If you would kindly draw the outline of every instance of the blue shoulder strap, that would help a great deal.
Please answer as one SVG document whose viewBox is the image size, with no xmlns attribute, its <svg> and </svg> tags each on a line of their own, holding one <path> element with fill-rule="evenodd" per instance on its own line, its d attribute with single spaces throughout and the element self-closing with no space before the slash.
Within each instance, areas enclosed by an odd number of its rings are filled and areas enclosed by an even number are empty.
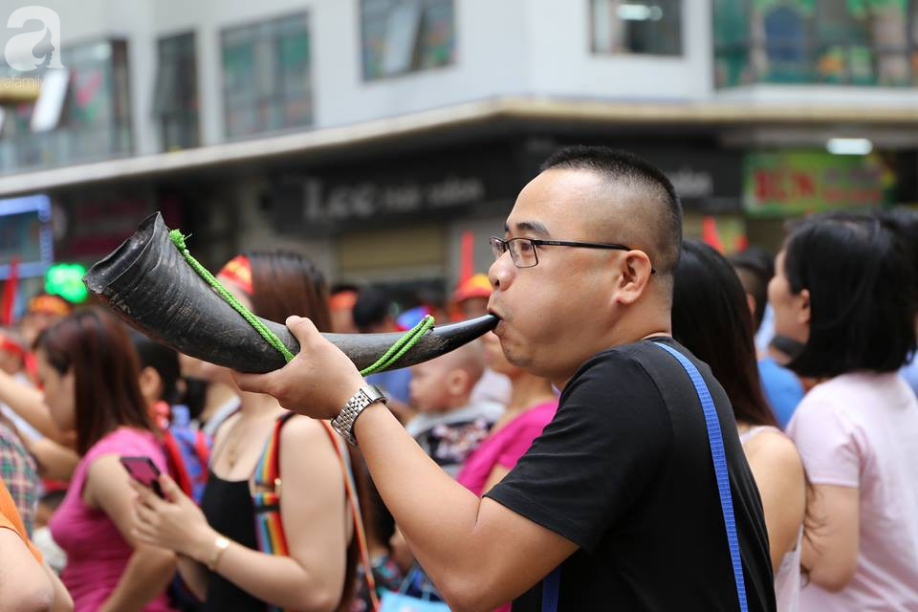
<svg viewBox="0 0 918 612">
<path fill-rule="evenodd" d="M 741 612 L 748 612 L 746 593 L 730 485 L 721 429 L 714 402 L 701 374 L 690 360 L 674 348 L 662 343 L 654 343 L 655 345 L 671 354 L 684 368 L 694 385 L 703 409 L 724 521 L 726 529 L 729 549 L 738 597 Z M 560 566 L 543 580 L 542 612 L 557 612 L 558 608 L 560 581 Z"/>
<path fill-rule="evenodd" d="M 557 612 L 558 609 L 561 573 L 561 567 L 559 566 L 543 579 L 542 600 L 542 612 Z"/>
</svg>

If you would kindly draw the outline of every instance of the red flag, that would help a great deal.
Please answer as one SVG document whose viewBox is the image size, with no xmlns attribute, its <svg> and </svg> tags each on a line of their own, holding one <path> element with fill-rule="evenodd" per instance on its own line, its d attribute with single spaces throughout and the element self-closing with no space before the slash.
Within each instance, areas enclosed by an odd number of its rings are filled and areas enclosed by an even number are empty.
<svg viewBox="0 0 918 612">
<path fill-rule="evenodd" d="M 19 261 L 19 257 L 14 257 L 10 263 L 10 272 L 4 287 L 2 299 L 2 304 L 0 304 L 0 322 L 5 326 L 10 326 L 13 322 L 13 311 L 19 279 L 18 275 Z"/>
<path fill-rule="evenodd" d="M 467 230 L 462 232 L 461 239 L 460 266 L 459 283 L 460 285 L 470 278 L 474 275 L 474 235 L 472 231 Z"/>
<path fill-rule="evenodd" d="M 749 245 L 749 241 L 747 236 L 744 234 L 740 234 L 736 239 L 736 251 L 741 252 L 747 249 Z"/>
<path fill-rule="evenodd" d="M 704 216 L 702 223 L 702 237 L 703 241 L 717 250 L 718 252 L 723 253 L 723 248 L 717 227 L 716 220 L 713 216 Z"/>
</svg>

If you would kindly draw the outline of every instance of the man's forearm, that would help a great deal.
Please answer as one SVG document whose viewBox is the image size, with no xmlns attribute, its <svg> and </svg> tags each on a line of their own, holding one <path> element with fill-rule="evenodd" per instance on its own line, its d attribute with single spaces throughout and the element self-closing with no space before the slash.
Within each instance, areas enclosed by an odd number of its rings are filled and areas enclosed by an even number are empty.
<svg viewBox="0 0 918 612">
<path fill-rule="evenodd" d="M 382 499 L 394 516 L 412 550 L 457 612 L 491 610 L 525 592 L 577 550 L 577 544 L 491 499 L 481 499 L 454 481 L 422 451 L 387 407 L 377 403 L 367 407 L 356 421 L 354 433 Z M 320 334 L 309 319 L 290 317 L 285 323 L 300 343 L 300 353 L 282 369 L 266 374 L 236 374 L 235 378 L 242 390 L 273 395 L 285 407 L 314 418 L 332 419 L 365 382 L 349 358 Z"/>
<path fill-rule="evenodd" d="M 422 566 L 436 582 L 448 573 L 453 576 L 464 571 L 473 571 L 479 564 L 474 536 L 481 500 L 454 480 L 427 456 L 384 405 L 374 404 L 367 408 L 355 422 L 355 435 L 376 486 Z"/>
</svg>

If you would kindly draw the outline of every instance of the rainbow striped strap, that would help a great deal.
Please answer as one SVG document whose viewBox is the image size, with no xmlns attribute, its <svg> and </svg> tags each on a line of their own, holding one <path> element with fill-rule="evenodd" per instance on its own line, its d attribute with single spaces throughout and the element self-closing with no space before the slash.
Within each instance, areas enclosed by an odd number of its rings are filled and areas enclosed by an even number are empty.
<svg viewBox="0 0 918 612">
<path fill-rule="evenodd" d="M 338 436 L 328 421 L 321 421 L 331 442 L 335 448 L 342 468 L 347 496 L 353 518 L 355 535 L 358 540 L 358 545 L 364 570 L 364 576 L 367 584 L 373 612 L 379 609 L 379 605 L 366 537 L 353 471 L 348 450 L 344 445 L 343 439 Z"/>
<path fill-rule="evenodd" d="M 255 471 L 255 485 L 271 490 L 253 492 L 253 501 L 255 510 L 256 532 L 260 552 L 281 556 L 289 556 L 289 550 L 280 512 L 282 485 L 280 470 L 280 437 L 282 427 L 295 413 L 288 413 L 279 418 L 260 458 Z M 321 421 L 324 429 L 336 451 L 342 470 L 347 498 L 353 518 L 355 532 L 374 612 L 378 610 L 379 606 L 362 517 L 352 468 L 347 448 L 343 446 L 343 441 L 334 431 L 327 421 Z M 271 608 L 272 612 L 280 608 Z"/>
<path fill-rule="evenodd" d="M 290 555 L 280 513 L 281 480 L 280 473 L 280 440 L 281 428 L 294 414 L 288 413 L 279 418 L 260 458 L 255 471 L 256 491 L 253 495 L 257 538 L 261 552 L 274 555 L 285 556 Z M 258 490 L 259 486 L 267 490 Z"/>
</svg>

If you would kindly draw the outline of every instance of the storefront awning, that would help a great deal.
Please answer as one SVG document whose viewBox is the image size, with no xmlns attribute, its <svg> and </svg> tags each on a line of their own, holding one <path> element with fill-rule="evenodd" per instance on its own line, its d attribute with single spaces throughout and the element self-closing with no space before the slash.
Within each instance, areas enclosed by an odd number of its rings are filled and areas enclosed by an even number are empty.
<svg viewBox="0 0 918 612">
<path fill-rule="evenodd" d="M 301 160 L 316 157 L 337 150 L 343 151 L 405 138 L 420 137 L 440 131 L 453 132 L 473 126 L 485 126 L 505 121 L 542 124 L 573 123 L 639 125 L 706 125 L 715 126 L 775 124 L 802 125 L 858 124 L 872 126 L 913 126 L 918 123 L 918 107 L 873 108 L 833 105 L 751 105 L 747 103 L 712 101 L 701 103 L 660 103 L 587 100 L 529 97 L 510 97 L 480 101 L 346 126 L 299 132 L 165 153 L 127 158 L 0 176 L 0 197 L 29 193 L 50 191 L 102 182 L 153 178 L 185 172 L 295 157 Z"/>
</svg>

